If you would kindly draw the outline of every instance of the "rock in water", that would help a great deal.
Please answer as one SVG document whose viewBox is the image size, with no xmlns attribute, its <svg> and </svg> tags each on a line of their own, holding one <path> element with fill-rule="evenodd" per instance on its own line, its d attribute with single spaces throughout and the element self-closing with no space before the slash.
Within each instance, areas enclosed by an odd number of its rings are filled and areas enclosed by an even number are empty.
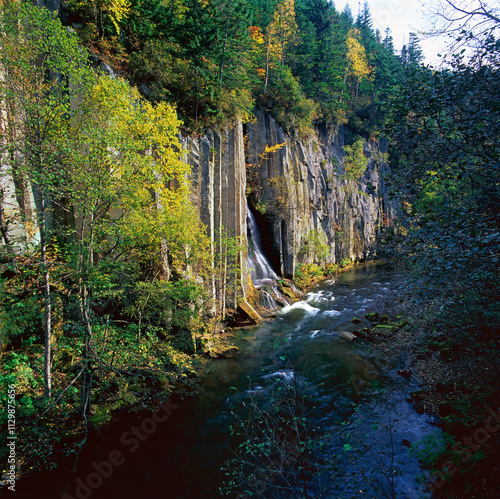
<svg viewBox="0 0 500 499">
<path fill-rule="evenodd" d="M 348 332 L 343 331 L 345 332 L 340 332 L 340 336 L 350 341 L 354 341 L 357 337 L 352 333 Z"/>
</svg>

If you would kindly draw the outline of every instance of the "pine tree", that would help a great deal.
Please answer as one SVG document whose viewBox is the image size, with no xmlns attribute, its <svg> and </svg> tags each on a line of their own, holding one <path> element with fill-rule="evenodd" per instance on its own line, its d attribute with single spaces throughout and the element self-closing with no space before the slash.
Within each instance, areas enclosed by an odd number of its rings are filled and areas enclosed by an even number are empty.
<svg viewBox="0 0 500 499">
<path fill-rule="evenodd" d="M 302 43 L 297 52 L 298 64 L 296 70 L 307 96 L 316 100 L 321 105 L 321 118 L 325 121 L 342 121 L 342 112 L 338 97 L 345 91 L 344 81 L 345 63 L 347 51 L 346 38 L 350 27 L 342 16 L 337 13 L 332 3 L 326 0 L 316 0 L 312 2 L 301 2 L 299 12 L 299 24 L 302 35 Z"/>
<path fill-rule="evenodd" d="M 352 26 L 354 23 L 354 17 L 351 9 L 349 4 L 347 2 L 343 10 L 342 15 L 348 24 Z"/>
<path fill-rule="evenodd" d="M 424 57 L 423 52 L 421 48 L 419 38 L 415 33 L 411 32 L 409 36 L 408 51 L 408 64 L 413 67 L 417 66 L 423 61 Z"/>
</svg>

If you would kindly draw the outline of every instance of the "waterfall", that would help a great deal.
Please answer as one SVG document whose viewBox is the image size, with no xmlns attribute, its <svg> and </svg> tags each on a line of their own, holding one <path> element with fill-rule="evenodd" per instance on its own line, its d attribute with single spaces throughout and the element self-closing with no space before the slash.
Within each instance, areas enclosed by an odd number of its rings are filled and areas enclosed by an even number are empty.
<svg viewBox="0 0 500 499">
<path fill-rule="evenodd" d="M 254 217 L 247 205 L 248 246 L 248 265 L 253 283 L 258 287 L 271 280 L 277 280 L 279 279 L 277 275 L 273 270 L 269 262 L 263 253 L 261 244 L 261 240 L 259 231 Z"/>
<path fill-rule="evenodd" d="M 268 310 L 274 310 L 278 308 L 279 308 L 277 303 L 273 296 L 270 293 L 263 289 L 261 289 L 262 298 L 264 303 L 264 308 Z"/>
<path fill-rule="evenodd" d="M 283 304 L 286 306 L 289 305 L 289 301 L 288 300 L 280 291 L 278 287 L 277 283 L 273 283 L 272 287 L 274 296 Z"/>
</svg>

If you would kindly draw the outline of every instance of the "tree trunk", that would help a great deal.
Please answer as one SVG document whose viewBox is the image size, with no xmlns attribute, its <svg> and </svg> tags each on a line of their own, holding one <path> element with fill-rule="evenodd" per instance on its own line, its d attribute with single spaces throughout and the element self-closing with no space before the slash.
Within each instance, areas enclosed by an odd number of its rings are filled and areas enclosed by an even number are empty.
<svg viewBox="0 0 500 499">
<path fill-rule="evenodd" d="M 17 273 L 18 269 L 17 264 L 15 252 L 13 248 L 8 230 L 8 224 L 5 218 L 4 205 L 4 192 L 2 188 L 0 188 L 0 230 L 6 246 L 7 251 L 12 260 L 13 270 Z"/>
<path fill-rule="evenodd" d="M 50 286 L 50 273 L 47 255 L 47 243 L 46 196 L 40 190 L 35 189 L 37 202 L 40 244 L 41 262 L 41 266 L 43 274 L 44 315 L 45 342 L 44 345 L 44 397 L 48 399 L 51 397 L 51 346 L 52 324 L 52 302 Z"/>
<path fill-rule="evenodd" d="M 81 290 L 81 307 L 82 319 L 85 327 L 83 353 L 82 391 L 82 411 L 85 416 L 88 412 L 90 407 L 91 398 L 92 376 L 92 329 L 90 321 L 90 313 L 87 297 L 87 289 L 84 285 Z"/>
<path fill-rule="evenodd" d="M 168 258 L 168 244 L 166 238 L 161 238 L 160 246 L 161 264 L 161 278 L 165 281 L 169 281 L 171 277 L 171 273 Z"/>
<path fill-rule="evenodd" d="M 270 46 L 270 41 L 268 41 L 268 46 L 266 52 L 266 64 L 265 81 L 265 85 L 263 95 L 266 95 L 267 87 L 268 87 L 269 75 L 269 66 Z"/>
<path fill-rule="evenodd" d="M 222 84 L 223 65 L 224 61 L 226 47 L 227 43 L 228 35 L 229 20 L 230 14 L 230 0 L 227 0 L 226 11 L 227 9 L 226 15 L 225 28 L 224 41 L 222 49 L 220 64 L 219 71 L 219 83 Z"/>
</svg>

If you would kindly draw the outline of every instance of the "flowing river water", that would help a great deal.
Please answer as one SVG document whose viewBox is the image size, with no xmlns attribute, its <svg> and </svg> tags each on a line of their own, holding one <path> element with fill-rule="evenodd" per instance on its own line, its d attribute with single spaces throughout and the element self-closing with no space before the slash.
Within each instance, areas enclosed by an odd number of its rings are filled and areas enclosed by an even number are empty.
<svg viewBox="0 0 500 499">
<path fill-rule="evenodd" d="M 281 309 L 276 316 L 255 327 L 235 331 L 233 342 L 241 349 L 236 357 L 214 361 L 212 369 L 202 378 L 197 396 L 176 402 L 166 412 L 159 411 L 161 422 L 151 423 L 151 413 L 126 416 L 90 440 L 80 458 L 78 472 L 72 473 L 65 466 L 32 479 L 20 480 L 18 497 L 154 499 L 219 497 L 219 489 L 227 478 L 222 470 L 225 460 L 233 455 L 230 446 L 235 444 L 228 429 L 234 421 L 232 413 L 244 404 L 249 405 L 258 392 L 263 405 L 292 382 L 308 390 L 311 411 L 309 418 L 323 443 L 322 456 L 336 459 L 327 474 L 329 489 L 321 496 L 321 486 L 312 479 L 309 492 L 291 492 L 281 497 L 324 497 L 333 498 L 374 497 L 414 498 L 425 496 L 415 478 L 422 473 L 417 459 L 402 442 L 414 443 L 425 438 L 439 440 L 440 431 L 430 424 L 433 416 L 419 415 L 406 400 L 410 392 L 418 389 L 417 379 L 398 376 L 397 371 L 405 368 L 407 353 L 401 350 L 375 355 L 368 344 L 345 340 L 340 333 L 366 326 L 365 313 L 379 309 L 381 300 L 397 288 L 402 278 L 397 269 L 389 264 L 365 264 L 314 286 L 303 300 Z M 259 497 L 272 497 L 272 487 L 263 483 Z M 136 439 L 129 430 L 142 425 L 147 433 Z M 352 321 L 354 317 L 363 320 L 357 326 Z M 97 465 L 101 475 L 95 475 Z"/>
</svg>

